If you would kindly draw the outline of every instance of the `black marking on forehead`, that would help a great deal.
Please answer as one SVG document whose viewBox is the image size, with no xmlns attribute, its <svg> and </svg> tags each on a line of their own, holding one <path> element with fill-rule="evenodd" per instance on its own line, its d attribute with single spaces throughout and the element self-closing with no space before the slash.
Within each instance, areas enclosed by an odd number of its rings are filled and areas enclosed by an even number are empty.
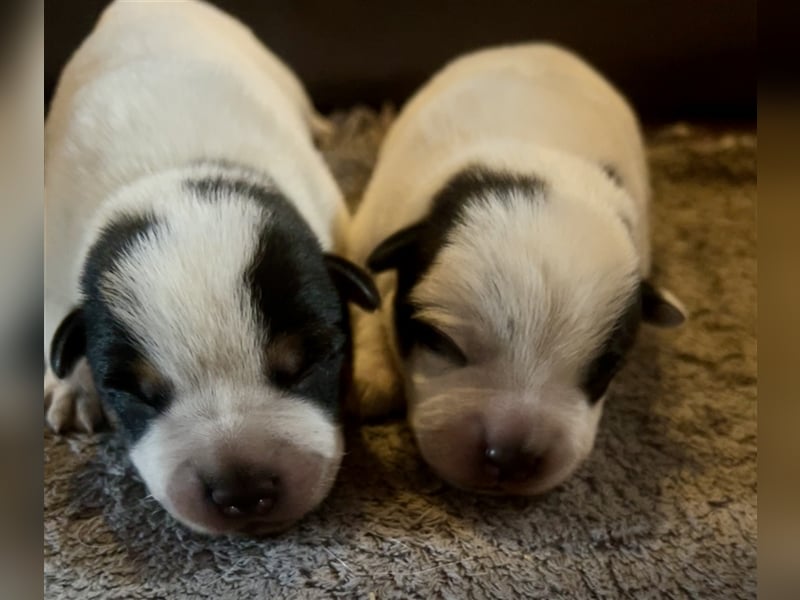
<svg viewBox="0 0 800 600">
<path fill-rule="evenodd" d="M 315 235 L 294 206 L 267 180 L 262 184 L 241 177 L 241 169 L 226 173 L 186 180 L 185 187 L 200 197 L 214 201 L 237 199 L 256 202 L 265 209 L 265 219 L 260 232 L 257 249 L 244 277 L 258 315 L 265 340 L 293 339 L 291 377 L 286 376 L 285 361 L 269 360 L 277 349 L 266 347 L 263 355 L 265 375 L 272 384 L 304 396 L 333 416 L 338 416 L 342 371 L 348 363 L 349 336 L 346 306 L 341 300 L 325 265 L 322 249 Z"/>
<path fill-rule="evenodd" d="M 112 270 L 120 259 L 130 252 L 134 246 L 155 229 L 158 223 L 154 215 L 150 214 L 132 214 L 122 216 L 106 224 L 101 230 L 96 240 L 90 249 L 83 270 L 81 280 L 81 286 L 83 293 L 88 295 L 99 288 L 100 282 L 104 274 Z"/>
<path fill-rule="evenodd" d="M 604 173 L 619 187 L 624 188 L 624 181 L 620 174 L 618 169 L 613 165 L 609 163 L 601 163 L 600 166 Z"/>
<path fill-rule="evenodd" d="M 411 334 L 416 329 L 410 326 L 411 319 L 417 307 L 413 306 L 409 298 L 412 289 L 428 271 L 442 248 L 447 244 L 454 229 L 466 220 L 466 216 L 472 208 L 490 203 L 499 203 L 507 206 L 514 198 L 523 198 L 532 202 L 543 200 L 546 183 L 533 174 L 521 174 L 491 169 L 481 166 L 469 166 L 453 176 L 434 196 L 429 214 L 421 221 L 416 241 L 409 255 L 409 260 L 398 266 L 398 287 L 395 300 L 395 321 L 401 353 L 406 356 L 417 342 Z"/>
<path fill-rule="evenodd" d="M 634 343 L 642 318 L 642 307 L 640 287 L 638 285 L 630 296 L 624 309 L 611 328 L 604 342 L 596 351 L 592 360 L 584 370 L 580 384 L 591 404 L 598 401 L 605 393 L 612 379 L 622 367 Z"/>
<path fill-rule="evenodd" d="M 152 214 L 125 215 L 109 223 L 101 230 L 97 239 L 90 249 L 83 267 L 81 279 L 81 288 L 84 300 L 87 346 L 87 356 L 98 391 L 106 404 L 112 408 L 120 425 L 130 441 L 135 442 L 144 434 L 150 421 L 166 408 L 170 400 L 169 394 L 159 392 L 158 397 L 152 397 L 141 390 L 134 370 L 146 360 L 144 352 L 124 323 L 115 316 L 101 290 L 103 276 L 116 268 L 121 258 L 145 237 L 155 231 L 159 224 Z"/>
<path fill-rule="evenodd" d="M 287 200 L 278 189 L 274 187 L 268 179 L 245 169 L 235 169 L 231 167 L 232 173 L 216 173 L 200 176 L 186 180 L 183 185 L 191 193 L 201 199 L 212 201 L 239 199 L 254 201 L 268 209 L 273 209 L 277 205 L 288 204 Z M 250 177 L 243 177 L 244 173 Z"/>
<path fill-rule="evenodd" d="M 625 183 L 617 167 L 610 163 L 602 162 L 599 165 L 604 174 L 620 189 L 626 189 Z M 633 236 L 633 226 L 629 218 L 620 212 L 615 213 L 625 227 L 629 235 Z"/>
</svg>

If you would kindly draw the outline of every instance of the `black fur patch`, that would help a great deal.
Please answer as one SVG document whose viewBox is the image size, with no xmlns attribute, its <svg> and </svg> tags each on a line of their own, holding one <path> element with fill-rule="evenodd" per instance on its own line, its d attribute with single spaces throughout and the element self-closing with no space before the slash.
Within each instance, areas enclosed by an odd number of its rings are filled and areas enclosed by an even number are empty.
<svg viewBox="0 0 800 600">
<path fill-rule="evenodd" d="M 542 199 L 546 183 L 537 177 L 487 169 L 480 166 L 470 166 L 453 176 L 434 197 L 428 216 L 407 231 L 408 235 L 403 248 L 398 248 L 396 254 L 397 260 L 387 259 L 383 268 L 397 268 L 398 286 L 395 301 L 395 320 L 399 346 L 402 354 L 406 356 L 415 345 L 423 342 L 413 333 L 421 330 L 413 326 L 412 319 L 417 309 L 408 298 L 412 289 L 428 271 L 442 247 L 447 244 L 454 227 L 464 221 L 466 213 L 474 206 L 488 202 L 509 202 L 515 197 L 522 197 L 534 201 Z"/>
<path fill-rule="evenodd" d="M 142 215 L 124 217 L 106 225 L 90 250 L 85 264 L 81 280 L 81 287 L 84 297 L 83 308 L 87 342 L 86 353 L 99 394 L 116 415 L 121 426 L 131 440 L 135 441 L 143 434 L 149 421 L 169 403 L 169 397 L 162 395 L 157 399 L 145 397 L 139 388 L 134 369 L 146 359 L 143 351 L 123 323 L 114 316 L 101 293 L 100 286 L 103 275 L 113 269 L 123 255 L 143 237 L 157 227 L 157 221 L 153 216 Z"/>
<path fill-rule="evenodd" d="M 213 201 L 232 197 L 258 202 L 269 211 L 252 264 L 245 274 L 245 284 L 250 290 L 259 315 L 266 339 L 298 339 L 299 364 L 288 378 L 285 371 L 270 368 L 268 348 L 264 349 L 265 376 L 275 385 L 306 397 L 335 417 L 339 414 L 340 383 L 344 380 L 343 370 L 349 368 L 350 340 L 346 307 L 330 277 L 319 242 L 303 218 L 278 190 L 236 177 L 232 173 L 230 177 L 218 176 L 195 179 L 185 183 L 187 188 L 200 197 Z"/>
<path fill-rule="evenodd" d="M 628 302 L 624 310 L 612 327 L 605 342 L 598 350 L 594 358 L 585 369 L 581 382 L 581 386 L 591 403 L 597 402 L 605 393 L 612 379 L 622 367 L 633 344 L 642 319 L 642 294 L 638 286 Z"/>
</svg>

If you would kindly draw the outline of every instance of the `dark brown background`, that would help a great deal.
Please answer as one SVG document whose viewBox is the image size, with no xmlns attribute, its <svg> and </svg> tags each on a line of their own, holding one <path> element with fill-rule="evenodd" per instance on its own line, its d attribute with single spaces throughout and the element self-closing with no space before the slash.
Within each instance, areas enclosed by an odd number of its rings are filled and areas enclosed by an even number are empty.
<svg viewBox="0 0 800 600">
<path fill-rule="evenodd" d="M 671 0 L 661 3 L 642 0 L 568 1 L 552 2 L 493 0 L 459 2 L 454 0 L 389 2 L 360 0 L 219 0 L 214 3 L 240 18 L 300 75 L 318 107 L 324 111 L 360 103 L 376 106 L 385 101 L 401 102 L 448 59 L 467 50 L 498 43 L 537 39 L 554 41 L 575 49 L 601 70 L 629 96 L 646 122 L 680 119 L 728 121 L 756 119 L 757 58 L 756 7 L 755 0 Z M 108 0 L 47 0 L 45 8 L 45 94 L 49 98 L 63 64 L 89 30 Z"/>
</svg>

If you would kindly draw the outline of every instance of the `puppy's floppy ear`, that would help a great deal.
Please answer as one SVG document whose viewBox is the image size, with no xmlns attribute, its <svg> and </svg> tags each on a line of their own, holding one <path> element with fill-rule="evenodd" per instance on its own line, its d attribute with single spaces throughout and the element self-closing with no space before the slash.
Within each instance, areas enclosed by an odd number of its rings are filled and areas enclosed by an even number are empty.
<svg viewBox="0 0 800 600">
<path fill-rule="evenodd" d="M 56 376 L 60 379 L 64 379 L 70 374 L 78 360 L 86 354 L 86 339 L 83 309 L 79 307 L 72 310 L 62 321 L 56 330 L 52 339 L 49 359 L 51 368 Z"/>
<path fill-rule="evenodd" d="M 418 224 L 401 229 L 387 238 L 373 250 L 367 259 L 367 265 L 373 272 L 380 272 L 391 269 L 398 269 L 413 259 L 415 249 L 424 228 L 424 224 Z"/>
<path fill-rule="evenodd" d="M 669 291 L 657 288 L 647 281 L 642 281 L 640 287 L 642 303 L 642 317 L 644 321 L 658 326 L 671 328 L 682 325 L 687 318 L 685 309 L 680 301 Z"/>
<path fill-rule="evenodd" d="M 343 298 L 356 304 L 365 310 L 373 311 L 380 306 L 380 295 L 371 276 L 365 271 L 350 261 L 332 254 L 325 254 L 324 260 L 329 274 L 335 286 Z"/>
</svg>

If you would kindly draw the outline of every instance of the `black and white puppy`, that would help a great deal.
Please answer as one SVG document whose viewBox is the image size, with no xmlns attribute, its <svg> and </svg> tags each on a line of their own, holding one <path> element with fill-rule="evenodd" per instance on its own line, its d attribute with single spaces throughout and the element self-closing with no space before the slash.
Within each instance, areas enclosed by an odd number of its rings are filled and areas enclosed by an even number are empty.
<svg viewBox="0 0 800 600">
<path fill-rule="evenodd" d="M 46 124 L 46 298 L 45 331 L 49 365 L 45 379 L 46 419 L 54 430 L 91 429 L 103 418 L 98 395 L 131 441 L 130 456 L 152 495 L 175 517 L 198 532 L 266 534 L 287 527 L 319 504 L 332 486 L 342 455 L 339 409 L 340 391 L 348 376 L 350 346 L 347 300 L 369 309 L 378 305 L 377 292 L 368 274 L 328 252 L 341 242 L 348 219 L 342 196 L 312 141 L 312 126 L 322 124 L 296 77 L 241 24 L 209 5 L 194 1 L 161 3 L 118 2 L 111 5 L 63 71 Z"/>
<path fill-rule="evenodd" d="M 373 416 L 389 409 L 405 389 L 410 423 L 423 456 L 441 476 L 457 486 L 491 493 L 534 494 L 543 492 L 565 480 L 591 451 L 608 386 L 631 346 L 641 320 L 672 326 L 685 320 L 680 306 L 649 284 L 648 175 L 638 123 L 628 104 L 600 75 L 573 54 L 552 45 L 530 44 L 484 50 L 462 57 L 445 67 L 411 99 L 391 128 L 380 151 L 377 166 L 351 228 L 348 256 L 382 274 L 376 279 L 384 301 L 382 311 L 369 315 L 355 310 L 355 382 L 362 416 Z"/>
</svg>

